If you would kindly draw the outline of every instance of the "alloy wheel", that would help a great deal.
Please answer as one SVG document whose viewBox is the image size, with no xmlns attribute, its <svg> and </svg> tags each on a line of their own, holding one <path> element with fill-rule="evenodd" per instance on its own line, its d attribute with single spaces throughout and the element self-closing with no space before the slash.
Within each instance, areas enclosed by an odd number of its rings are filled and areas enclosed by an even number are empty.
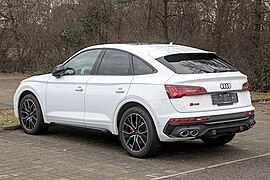
<svg viewBox="0 0 270 180">
<path fill-rule="evenodd" d="M 37 110 L 36 104 L 30 99 L 28 99 L 23 102 L 20 113 L 21 122 L 25 129 L 30 130 L 34 129 L 36 124 L 37 124 L 38 115 Z"/>
<path fill-rule="evenodd" d="M 123 138 L 124 136 L 124 141 L 126 145 L 131 151 L 135 152 L 142 151 L 145 147 L 147 143 L 148 139 L 148 127 L 146 122 L 144 118 L 140 115 L 136 113 L 131 113 L 133 114 L 128 115 L 124 121 L 122 132 Z"/>
</svg>

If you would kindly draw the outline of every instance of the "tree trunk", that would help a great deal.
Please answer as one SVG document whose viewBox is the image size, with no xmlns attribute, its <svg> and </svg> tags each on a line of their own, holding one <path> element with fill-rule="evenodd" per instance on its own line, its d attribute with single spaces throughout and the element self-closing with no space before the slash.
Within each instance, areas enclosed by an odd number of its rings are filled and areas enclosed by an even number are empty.
<svg viewBox="0 0 270 180">
<path fill-rule="evenodd" d="M 169 41 L 168 28 L 168 1 L 170 0 L 164 0 L 164 20 L 163 24 L 164 38 L 167 43 L 169 43 L 170 39 Z"/>
<path fill-rule="evenodd" d="M 215 23 L 214 38 L 215 36 L 214 48 L 217 53 L 220 53 L 221 49 L 222 49 L 221 44 L 222 46 L 223 33 L 223 29 L 225 24 L 224 19 L 225 14 L 225 10 L 227 3 L 227 1 L 221 0 L 217 0 L 216 3 L 217 8 L 216 11 L 216 19 Z"/>
<path fill-rule="evenodd" d="M 151 31 L 151 24 L 150 26 L 151 22 L 152 6 L 152 0 L 148 0 L 148 10 L 147 25 L 147 37 L 146 38 L 148 42 L 151 35 L 150 33 Z"/>
<path fill-rule="evenodd" d="M 254 37 L 253 35 L 254 45 L 257 49 L 258 48 L 260 44 L 261 33 L 262 27 L 262 12 L 260 11 L 260 7 L 261 7 L 263 2 L 261 1 L 263 0 L 256 0 L 255 3 L 254 20 Z"/>
</svg>

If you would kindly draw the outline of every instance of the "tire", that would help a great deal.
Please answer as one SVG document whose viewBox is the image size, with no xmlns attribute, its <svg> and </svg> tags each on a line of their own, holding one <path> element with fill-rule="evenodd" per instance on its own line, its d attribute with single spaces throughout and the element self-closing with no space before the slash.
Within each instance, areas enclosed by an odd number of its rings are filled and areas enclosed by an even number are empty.
<svg viewBox="0 0 270 180">
<path fill-rule="evenodd" d="M 139 106 L 135 106 L 137 107 L 132 107 L 130 108 L 122 115 L 119 126 L 119 138 L 124 149 L 132 156 L 138 158 L 143 158 L 148 157 L 155 154 L 159 149 L 160 147 L 160 142 L 158 137 L 156 131 L 153 121 L 151 117 L 145 109 Z"/>
<path fill-rule="evenodd" d="M 228 135 L 224 135 L 214 138 L 201 138 L 202 141 L 207 144 L 214 146 L 220 146 L 225 144 L 231 141 L 233 141 L 231 140 L 235 137 L 235 133 L 233 133 Z"/>
<path fill-rule="evenodd" d="M 39 103 L 36 97 L 32 94 L 26 94 L 22 99 L 19 105 L 19 118 L 21 126 L 26 134 L 41 134 L 45 133 L 48 129 L 49 125 L 45 123 L 44 122 L 41 108 Z"/>
</svg>

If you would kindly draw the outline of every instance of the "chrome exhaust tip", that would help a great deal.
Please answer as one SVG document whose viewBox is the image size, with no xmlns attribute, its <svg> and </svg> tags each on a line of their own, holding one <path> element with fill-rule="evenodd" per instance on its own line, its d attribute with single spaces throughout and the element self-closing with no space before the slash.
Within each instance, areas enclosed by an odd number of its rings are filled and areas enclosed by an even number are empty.
<svg viewBox="0 0 270 180">
<path fill-rule="evenodd" d="M 182 137 L 187 137 L 189 135 L 189 131 L 185 130 L 182 131 L 178 134 Z"/>
<path fill-rule="evenodd" d="M 195 129 L 190 131 L 190 135 L 194 137 L 198 135 L 199 134 L 199 130 Z"/>
</svg>

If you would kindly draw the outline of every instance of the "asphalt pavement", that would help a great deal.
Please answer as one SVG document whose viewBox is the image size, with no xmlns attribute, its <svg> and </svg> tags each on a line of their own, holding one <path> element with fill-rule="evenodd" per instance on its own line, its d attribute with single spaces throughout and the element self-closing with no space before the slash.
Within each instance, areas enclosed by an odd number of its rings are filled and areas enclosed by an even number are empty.
<svg viewBox="0 0 270 180">
<path fill-rule="evenodd" d="M 270 179 L 270 104 L 259 104 L 255 104 L 257 124 L 250 130 L 243 133 L 237 134 L 233 141 L 224 146 L 218 147 L 210 147 L 198 140 L 169 143 L 164 144 L 157 156 L 146 159 L 137 159 L 129 156 L 122 148 L 117 137 L 96 131 L 85 129 L 61 126 L 54 126 L 50 128 L 47 134 L 35 136 L 26 134 L 21 130 L 0 132 L 0 179 L 49 179 L 62 180 L 85 179 L 195 179 L 228 179 L 232 180 L 237 179 Z M 8 77 L 0 76 L 0 109 L 12 107 L 12 96 L 18 84 L 24 77 L 16 76 Z"/>
<path fill-rule="evenodd" d="M 154 157 L 146 159 L 137 159 L 129 156 L 122 148 L 116 136 L 104 134 L 100 132 L 86 129 L 61 126 L 54 126 L 50 128 L 47 134 L 35 136 L 26 134 L 21 130 L 0 132 L 0 179 L 56 179 L 60 180 L 79 179 L 231 179 L 270 179 L 270 109 L 269 104 L 256 104 L 256 114 L 257 124 L 251 130 L 238 134 L 233 141 L 224 146 L 218 147 L 210 147 L 198 140 L 164 144 L 160 152 Z"/>
</svg>

